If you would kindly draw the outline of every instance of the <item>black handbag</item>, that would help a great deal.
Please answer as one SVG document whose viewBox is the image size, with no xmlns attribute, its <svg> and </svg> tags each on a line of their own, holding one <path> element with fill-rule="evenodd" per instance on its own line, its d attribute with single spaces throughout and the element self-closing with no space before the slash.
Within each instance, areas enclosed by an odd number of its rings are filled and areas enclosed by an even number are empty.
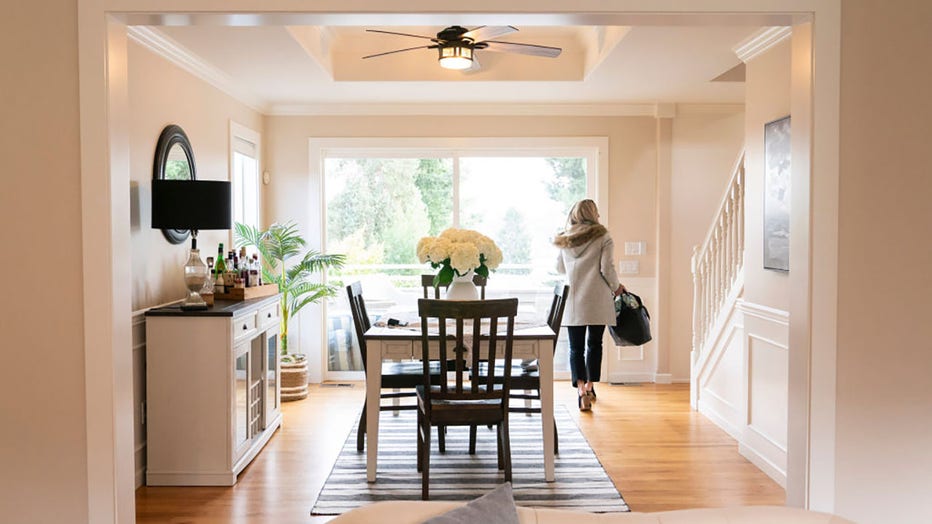
<svg viewBox="0 0 932 524">
<path fill-rule="evenodd" d="M 652 339 L 650 332 L 650 317 L 639 296 L 627 291 L 615 298 L 616 324 L 610 327 L 609 331 L 617 346 L 641 346 Z"/>
</svg>

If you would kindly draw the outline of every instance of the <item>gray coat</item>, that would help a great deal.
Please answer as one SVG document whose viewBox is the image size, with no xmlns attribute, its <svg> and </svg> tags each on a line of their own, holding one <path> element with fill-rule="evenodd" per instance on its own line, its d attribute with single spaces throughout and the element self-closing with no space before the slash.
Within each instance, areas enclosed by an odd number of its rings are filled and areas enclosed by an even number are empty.
<svg viewBox="0 0 932 524">
<path fill-rule="evenodd" d="M 557 272 L 566 274 L 566 280 L 570 287 L 562 324 L 566 326 L 599 325 L 615 325 L 615 314 L 613 302 L 613 293 L 619 286 L 619 280 L 614 268 L 613 255 L 614 245 L 610 235 L 606 233 L 578 246 L 561 248 L 557 261 Z"/>
</svg>

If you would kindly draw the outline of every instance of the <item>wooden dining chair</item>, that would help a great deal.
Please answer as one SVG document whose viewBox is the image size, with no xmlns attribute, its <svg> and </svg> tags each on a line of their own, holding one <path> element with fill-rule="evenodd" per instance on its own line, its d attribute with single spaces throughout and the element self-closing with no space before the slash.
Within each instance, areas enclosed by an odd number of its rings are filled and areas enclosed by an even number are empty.
<svg viewBox="0 0 932 524">
<path fill-rule="evenodd" d="M 429 298 L 440 299 L 440 288 L 434 286 L 433 282 L 436 275 L 426 274 L 422 274 L 421 277 L 422 292 L 423 290 L 422 298 L 428 299 Z M 481 301 L 486 298 L 486 292 L 487 278 L 474 273 L 473 279 L 473 283 L 478 287 Z"/>
<path fill-rule="evenodd" d="M 541 413 L 542 407 L 540 403 L 541 397 L 540 392 L 541 386 L 538 360 L 527 362 L 517 362 L 512 365 L 510 396 L 511 400 L 523 400 L 522 404 L 509 403 L 509 413 Z M 555 353 L 560 331 L 565 305 L 569 290 L 569 286 L 561 283 L 554 286 L 553 295 L 547 318 L 547 324 L 554 331 L 553 344 L 553 349 Z M 477 433 L 477 426 L 470 427 L 469 448 L 471 454 L 475 452 Z M 554 453 L 559 454 L 558 432 L 554 420 Z M 479 368 L 481 374 L 485 373 L 486 365 Z M 495 367 L 500 367 L 502 363 L 497 363 Z M 531 401 L 536 401 L 536 405 L 532 405 Z"/>
<path fill-rule="evenodd" d="M 382 362 L 381 389 L 408 390 L 380 393 L 380 399 L 397 399 L 416 396 L 414 388 L 423 383 L 423 367 L 421 362 L 413 361 L 409 362 Z M 361 283 L 357 281 L 346 287 L 355 330 L 360 350 L 364 371 L 367 371 L 367 347 L 364 335 L 371 325 L 363 297 Z M 363 451 L 366 431 L 367 401 L 364 402 L 357 433 L 357 451 Z M 381 411 L 414 410 L 418 408 L 416 404 L 410 404 L 406 405 L 394 403 L 390 405 L 381 405 L 377 408 Z M 432 383 L 439 384 L 441 380 L 439 361 L 429 362 Z M 442 431 L 437 442 L 442 449 L 445 445 L 445 439 Z"/>
<path fill-rule="evenodd" d="M 512 474 L 508 420 L 508 406 L 515 317 L 517 313 L 518 299 L 459 301 L 420 299 L 417 304 L 421 321 L 422 357 L 424 361 L 422 372 L 422 384 L 416 388 L 418 404 L 417 468 L 422 474 L 422 500 L 429 500 L 430 440 L 432 427 L 490 425 L 497 426 L 498 468 L 504 471 L 504 482 L 511 482 Z M 488 359 L 503 359 L 502 376 L 497 375 L 498 369 L 495 365 L 483 380 L 469 380 L 468 369 L 476 369 L 479 362 L 479 351 L 470 352 L 471 365 L 465 362 L 466 351 L 461 352 L 488 327 Z M 427 364 L 434 340 L 438 344 L 441 375 L 454 374 L 452 382 L 444 381 L 437 385 L 430 384 L 431 370 Z M 439 332 L 435 334 L 429 332 L 428 325 L 436 325 Z M 455 363 L 451 370 L 447 363 L 451 360 Z M 505 325 L 504 331 L 498 326 L 502 320 Z M 452 334 L 448 326 L 448 321 L 452 323 Z"/>
</svg>

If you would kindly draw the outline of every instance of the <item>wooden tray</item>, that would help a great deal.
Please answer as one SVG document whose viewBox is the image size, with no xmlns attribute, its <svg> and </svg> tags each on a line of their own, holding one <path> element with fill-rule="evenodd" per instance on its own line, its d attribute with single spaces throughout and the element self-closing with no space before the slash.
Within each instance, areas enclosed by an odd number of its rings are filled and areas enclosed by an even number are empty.
<svg viewBox="0 0 932 524">
<path fill-rule="evenodd" d="M 227 293 L 213 295 L 216 300 L 223 300 L 240 301 L 269 296 L 278 293 L 278 288 L 276 284 L 264 284 L 266 285 L 244 288 L 233 288 Z"/>
</svg>

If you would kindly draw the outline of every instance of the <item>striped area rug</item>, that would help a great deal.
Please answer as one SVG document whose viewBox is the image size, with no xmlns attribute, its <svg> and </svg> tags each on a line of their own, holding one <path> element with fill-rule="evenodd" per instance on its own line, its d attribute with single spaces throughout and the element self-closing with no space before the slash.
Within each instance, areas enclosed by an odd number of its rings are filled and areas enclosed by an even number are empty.
<svg viewBox="0 0 932 524">
<path fill-rule="evenodd" d="M 592 512 L 625 512 L 629 509 L 585 439 L 563 406 L 556 406 L 555 413 L 559 436 L 559 452 L 555 461 L 555 483 L 544 482 L 540 415 L 512 414 L 510 420 L 514 497 L 518 505 L 567 509 L 581 509 Z M 391 412 L 381 412 L 378 481 L 371 484 L 366 482 L 366 453 L 356 452 L 356 426 L 352 429 L 312 510 L 311 515 L 337 515 L 363 505 L 384 500 L 420 500 L 421 476 L 416 470 L 416 414 L 412 411 L 405 411 L 394 417 Z M 445 501 L 456 500 L 468 501 L 485 494 L 504 481 L 504 474 L 497 469 L 495 430 L 480 426 L 476 455 L 468 455 L 468 427 L 448 427 L 445 454 L 437 451 L 436 429 L 431 440 L 430 487 L 431 500 Z"/>
</svg>

